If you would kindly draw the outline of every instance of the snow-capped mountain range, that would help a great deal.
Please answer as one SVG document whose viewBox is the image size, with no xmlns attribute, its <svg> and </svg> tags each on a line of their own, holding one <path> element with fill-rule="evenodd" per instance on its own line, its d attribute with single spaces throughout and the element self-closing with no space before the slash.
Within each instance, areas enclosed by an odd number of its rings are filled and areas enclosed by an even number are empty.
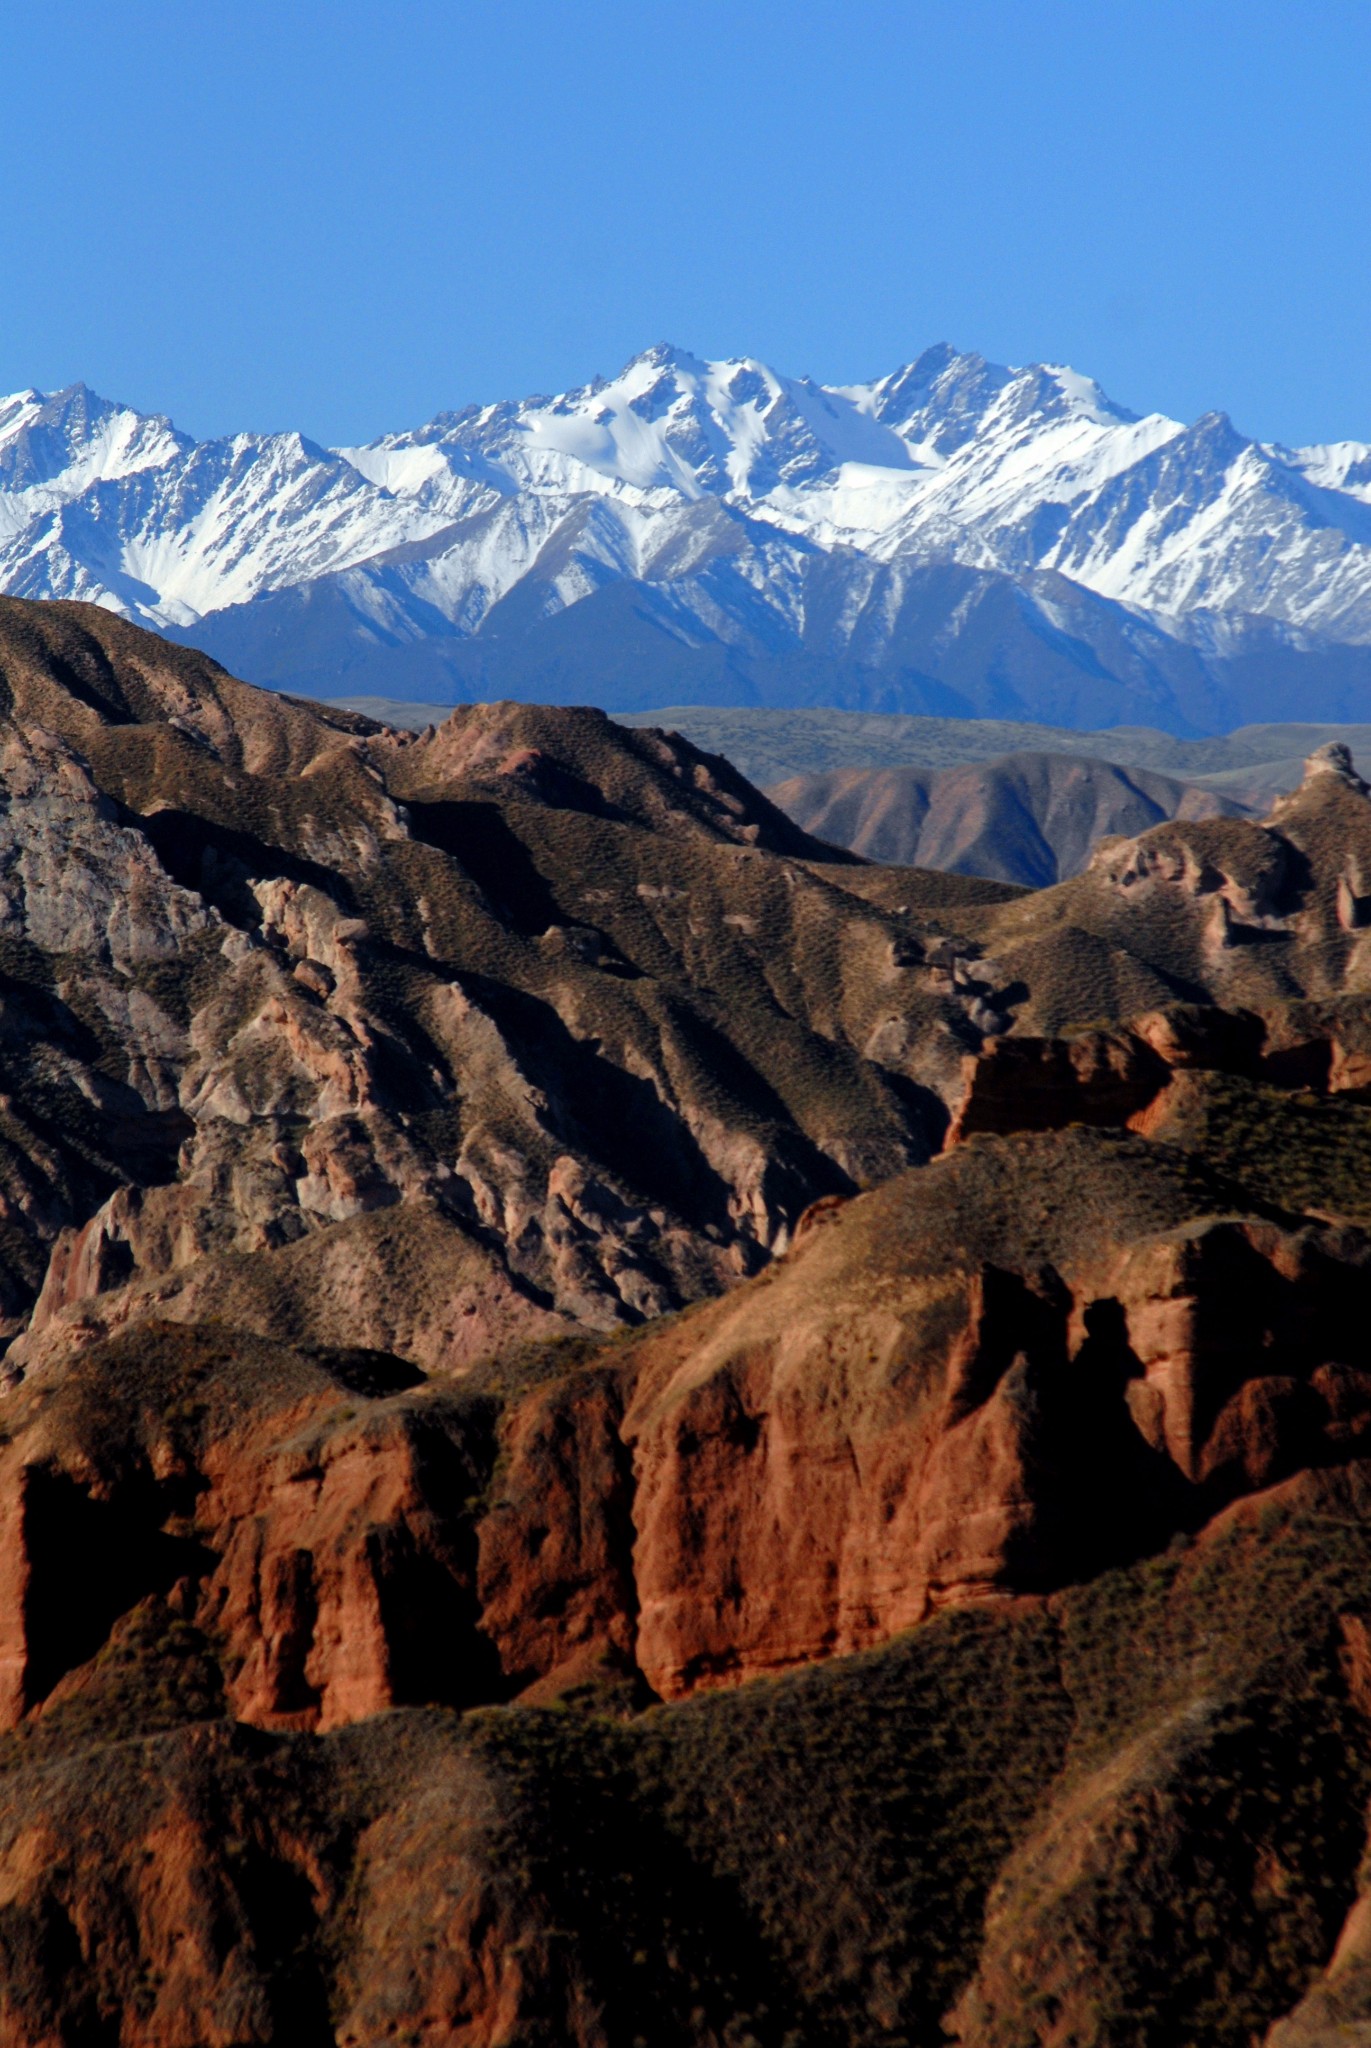
<svg viewBox="0 0 1371 2048">
<path fill-rule="evenodd" d="M 801 702 L 1208 730 L 1253 717 L 1371 718 L 1371 446 L 1351 442 L 1293 450 L 1245 439 L 1221 413 L 1186 424 L 1117 407 L 1093 381 L 1061 366 L 1000 367 L 942 345 L 873 383 L 829 388 L 746 359 L 710 362 L 658 345 L 615 376 L 559 396 L 469 408 L 361 447 L 326 450 L 293 433 L 195 442 L 168 422 L 73 389 L 0 399 L 0 590 L 91 600 L 202 646 L 249 678 L 316 694 L 376 693 L 444 701 L 505 694 L 637 709 L 679 702 Z"/>
</svg>

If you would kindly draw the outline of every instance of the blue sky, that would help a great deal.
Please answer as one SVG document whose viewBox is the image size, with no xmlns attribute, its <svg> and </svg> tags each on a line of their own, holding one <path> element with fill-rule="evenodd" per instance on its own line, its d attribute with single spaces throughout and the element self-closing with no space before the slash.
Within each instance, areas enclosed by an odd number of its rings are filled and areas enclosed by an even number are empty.
<svg viewBox="0 0 1371 2048">
<path fill-rule="evenodd" d="M 757 353 L 787 371 L 847 382 L 885 371 L 940 338 L 1004 361 L 1069 360 L 1137 410 L 1228 411 L 1243 431 L 1279 440 L 1371 437 L 1371 0 L 920 0 L 798 4 L 492 0 L 487 4 L 157 0 L 47 1 L 5 34 L 0 159 L 0 390 L 84 380 L 201 434 L 295 426 L 323 442 L 358 440 L 469 401 L 565 388 L 665 337 L 704 354 Z"/>
</svg>

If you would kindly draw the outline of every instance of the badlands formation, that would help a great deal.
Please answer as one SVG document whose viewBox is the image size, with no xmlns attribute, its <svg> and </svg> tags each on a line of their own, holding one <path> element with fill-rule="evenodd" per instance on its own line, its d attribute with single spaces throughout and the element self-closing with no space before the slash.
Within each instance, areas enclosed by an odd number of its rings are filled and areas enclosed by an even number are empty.
<svg viewBox="0 0 1371 2048">
<path fill-rule="evenodd" d="M 366 2048 L 373 2042 L 651 2048 L 1039 2048 L 1312 2048 L 1371 2028 L 1371 1919 L 1364 1889 L 1371 1735 L 1371 796 L 1342 748 L 1325 749 L 1269 819 L 1188 817 L 1103 843 L 1080 875 L 1044 891 L 862 860 L 809 837 L 715 756 L 587 711 L 473 705 L 419 735 L 257 691 L 103 610 L 0 600 L 0 1313 L 0 2038 L 18 2048 Z"/>
</svg>

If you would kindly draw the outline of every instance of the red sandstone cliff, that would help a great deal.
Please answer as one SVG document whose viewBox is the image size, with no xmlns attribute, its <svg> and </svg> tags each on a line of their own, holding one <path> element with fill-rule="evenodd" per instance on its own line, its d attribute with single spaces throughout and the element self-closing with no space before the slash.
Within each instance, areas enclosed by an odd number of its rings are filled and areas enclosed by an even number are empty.
<svg viewBox="0 0 1371 2048">
<path fill-rule="evenodd" d="M 10 1725 L 81 1688 L 118 1618 L 156 1596 L 218 1646 L 227 1703 L 238 1718 L 269 1728 L 334 1729 L 393 1704 L 470 1704 L 603 1675 L 666 1698 L 871 1647 L 950 1604 L 1042 1591 L 1140 1555 L 1304 1466 L 1357 1457 L 1371 1420 L 1371 1240 L 1349 1226 L 1242 1210 L 1232 1186 L 1145 1139 L 1078 1131 L 964 1144 L 940 1161 L 821 1216 L 782 1263 L 724 1300 L 567 1363 L 555 1345 L 512 1374 L 442 1384 L 381 1355 L 295 1352 L 243 1337 L 151 1323 L 47 1365 L 8 1399 L 0 1487 L 8 1560 L 0 1601 L 4 1717 Z"/>
</svg>

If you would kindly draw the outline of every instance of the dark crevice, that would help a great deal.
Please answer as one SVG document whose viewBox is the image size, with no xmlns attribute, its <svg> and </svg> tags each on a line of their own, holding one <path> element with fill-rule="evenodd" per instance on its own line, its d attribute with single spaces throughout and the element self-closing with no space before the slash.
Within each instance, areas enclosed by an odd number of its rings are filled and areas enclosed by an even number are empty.
<svg viewBox="0 0 1371 2048">
<path fill-rule="evenodd" d="M 24 1600 L 26 1706 L 45 1699 L 63 1675 L 89 1661 L 105 1644 L 116 1621 L 148 1595 L 168 1593 L 179 1579 L 199 1580 L 214 1566 L 213 1554 L 195 1540 L 170 1535 L 157 1525 L 166 1517 L 166 1504 L 150 1486 L 139 1501 L 98 1500 L 57 1467 L 36 1465 L 25 1473 L 23 1504 L 24 1545 L 30 1563 Z"/>
<path fill-rule="evenodd" d="M 506 1699 L 511 1693 L 495 1644 L 480 1630 L 481 1610 L 477 1592 L 478 1529 L 470 1506 L 487 1487 L 496 1457 L 496 1411 L 493 1405 L 466 1403 L 460 1440 L 455 1440 L 438 1418 L 414 1418 L 411 1423 L 418 1493 L 434 1510 L 412 1523 L 374 1530 L 366 1540 L 366 1555 L 377 1594 L 387 1651 L 391 1694 L 397 1706 L 443 1705 L 461 1710 Z"/>
<path fill-rule="evenodd" d="M 478 886 L 510 929 L 523 936 L 537 936 L 563 919 L 554 892 L 535 865 L 533 859 L 493 801 L 447 800 L 434 802 L 410 801 L 407 805 L 411 837 L 438 850 L 455 860 Z"/>
<path fill-rule="evenodd" d="M 256 930 L 262 924 L 262 911 L 250 887 L 253 881 L 284 879 L 313 886 L 335 903 L 344 914 L 353 915 L 354 903 L 351 887 L 336 869 L 328 868 L 246 833 L 208 820 L 194 813 L 162 808 L 145 816 L 131 816 L 131 820 L 152 846 L 162 866 L 176 883 L 200 896 L 236 927 Z"/>
</svg>

